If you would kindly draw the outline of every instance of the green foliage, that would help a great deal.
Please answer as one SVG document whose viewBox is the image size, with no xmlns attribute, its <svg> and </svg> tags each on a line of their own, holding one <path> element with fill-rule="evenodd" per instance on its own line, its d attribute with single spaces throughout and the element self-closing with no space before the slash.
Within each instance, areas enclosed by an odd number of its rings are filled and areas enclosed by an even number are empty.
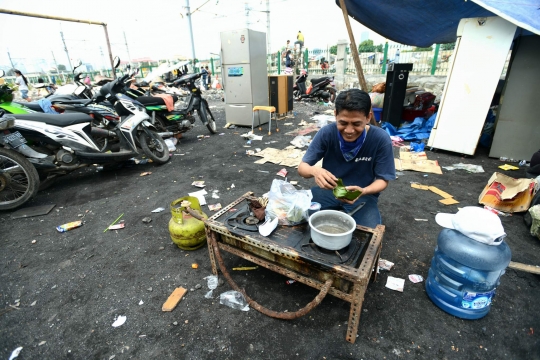
<svg viewBox="0 0 540 360">
<path fill-rule="evenodd" d="M 455 48 L 455 41 L 454 43 L 442 44 L 441 45 L 441 50 L 454 50 Z"/>
<path fill-rule="evenodd" d="M 332 45 L 334 46 L 331 46 L 329 52 L 330 50 L 330 54 L 337 55 L 337 45 Z"/>
<path fill-rule="evenodd" d="M 358 47 L 358 51 L 359 53 L 372 52 L 383 52 L 383 46 L 382 44 L 376 45 L 374 45 L 373 40 L 364 40 Z"/>
<path fill-rule="evenodd" d="M 433 47 L 431 46 L 429 47 L 424 48 L 418 47 L 414 48 L 413 52 L 414 51 L 432 51 L 433 49 Z"/>
<path fill-rule="evenodd" d="M 61 71 L 66 71 L 66 66 L 61 64 L 58 65 L 58 70 Z"/>
</svg>

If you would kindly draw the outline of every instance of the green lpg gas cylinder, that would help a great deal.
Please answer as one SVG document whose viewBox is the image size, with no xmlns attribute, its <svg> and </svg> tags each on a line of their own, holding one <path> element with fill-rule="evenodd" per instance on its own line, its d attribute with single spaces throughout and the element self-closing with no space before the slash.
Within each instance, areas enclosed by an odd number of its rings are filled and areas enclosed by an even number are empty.
<svg viewBox="0 0 540 360">
<path fill-rule="evenodd" d="M 169 229 L 172 241 L 180 248 L 184 250 L 195 250 L 203 246 L 206 241 L 205 227 L 203 222 L 193 217 L 186 211 L 185 207 L 181 206 L 182 201 L 188 201 L 191 203 L 190 208 L 202 215 L 201 216 L 205 219 L 209 217 L 202 212 L 198 199 L 195 197 L 188 196 L 177 199 L 171 203 L 170 208 L 172 216 L 169 223 Z"/>
</svg>

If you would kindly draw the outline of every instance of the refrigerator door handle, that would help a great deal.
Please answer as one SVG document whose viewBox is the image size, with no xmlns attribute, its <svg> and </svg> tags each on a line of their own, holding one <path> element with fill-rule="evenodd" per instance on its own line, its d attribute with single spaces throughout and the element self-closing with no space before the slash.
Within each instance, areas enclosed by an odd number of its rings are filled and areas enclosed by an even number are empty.
<svg viewBox="0 0 540 360">
<path fill-rule="evenodd" d="M 229 105 L 231 107 L 235 107 L 244 108 L 247 106 L 243 105 Z"/>
</svg>

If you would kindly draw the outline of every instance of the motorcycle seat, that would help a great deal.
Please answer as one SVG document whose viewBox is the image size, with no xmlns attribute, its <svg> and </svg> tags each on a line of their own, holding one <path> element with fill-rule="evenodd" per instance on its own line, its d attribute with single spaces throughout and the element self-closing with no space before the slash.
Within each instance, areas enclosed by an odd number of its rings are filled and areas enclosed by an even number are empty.
<svg viewBox="0 0 540 360">
<path fill-rule="evenodd" d="M 20 114 L 14 115 L 17 120 L 23 120 L 39 122 L 57 126 L 62 127 L 83 123 L 89 123 L 93 120 L 91 117 L 83 113 L 68 113 L 56 115 L 57 114 L 48 114 L 42 113 L 40 114 Z"/>
<path fill-rule="evenodd" d="M 39 112 L 43 112 L 43 110 L 39 104 L 38 102 L 14 102 L 20 105 L 24 106 L 32 110 Z"/>
<path fill-rule="evenodd" d="M 159 97 L 149 96 L 140 96 L 135 99 L 144 105 L 147 106 L 151 106 L 166 105 L 163 98 Z M 171 95 L 173 99 L 173 102 L 176 102 L 179 98 L 175 95 Z"/>
<path fill-rule="evenodd" d="M 320 77 L 322 78 L 312 79 L 311 80 L 312 85 L 315 85 L 328 79 L 327 77 Z"/>
</svg>

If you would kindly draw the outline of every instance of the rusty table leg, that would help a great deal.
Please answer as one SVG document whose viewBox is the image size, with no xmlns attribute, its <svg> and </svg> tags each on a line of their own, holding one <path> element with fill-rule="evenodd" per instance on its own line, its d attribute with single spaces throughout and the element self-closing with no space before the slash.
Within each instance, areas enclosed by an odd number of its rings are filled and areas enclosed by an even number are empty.
<svg viewBox="0 0 540 360">
<path fill-rule="evenodd" d="M 346 340 L 351 343 L 355 343 L 357 333 L 360 320 L 362 306 L 367 285 L 361 285 L 357 283 L 353 287 L 353 300 L 351 304 L 350 313 L 347 331 Z"/>
<path fill-rule="evenodd" d="M 218 271 L 217 264 L 216 262 L 212 244 L 212 241 L 210 241 L 213 231 L 206 227 L 205 231 L 206 233 L 207 242 L 209 254 L 210 262 L 211 262 L 212 270 L 213 275 L 218 275 Z"/>
</svg>

